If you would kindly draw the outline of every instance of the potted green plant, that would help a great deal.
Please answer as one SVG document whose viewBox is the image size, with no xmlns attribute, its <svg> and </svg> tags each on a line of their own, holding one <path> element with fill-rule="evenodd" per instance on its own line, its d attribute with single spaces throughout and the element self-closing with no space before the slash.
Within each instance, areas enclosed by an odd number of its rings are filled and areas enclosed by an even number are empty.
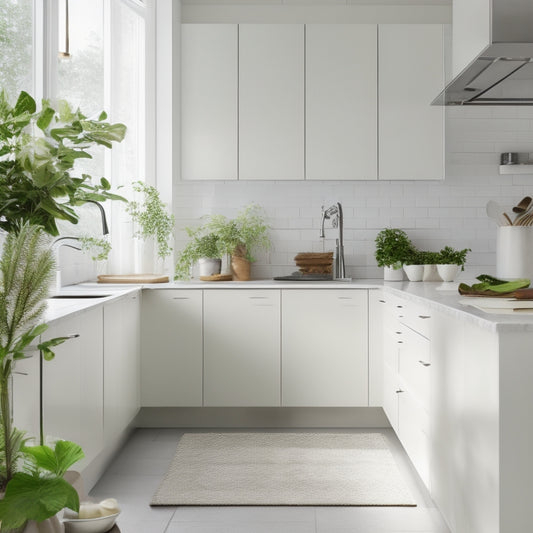
<svg viewBox="0 0 533 533">
<path fill-rule="evenodd" d="M 417 282 L 422 281 L 424 273 L 424 252 L 420 251 L 414 248 L 411 253 L 404 261 L 403 265 L 403 269 L 409 281 Z"/>
<path fill-rule="evenodd" d="M 6 492 L 0 502 L 0 518 L 3 532 L 23 527 L 28 520 L 45 521 L 65 507 L 78 511 L 79 499 L 77 492 L 63 477 L 69 467 L 84 456 L 81 448 L 73 442 L 58 441 L 53 448 L 44 445 L 42 421 L 39 446 L 27 446 L 28 439 L 22 431 L 13 426 L 10 395 L 10 381 L 18 360 L 41 353 L 45 360 L 51 360 L 54 355 L 52 348 L 68 340 L 63 337 L 49 340 L 36 345 L 34 343 L 47 328 L 46 324 L 38 324 L 43 313 L 54 266 L 53 254 L 40 227 L 26 223 L 7 235 L 0 261 L 0 490 Z"/>
<path fill-rule="evenodd" d="M 93 184 L 92 179 L 88 174 L 76 175 L 74 168 L 77 159 L 92 158 L 88 150 L 95 146 L 112 147 L 112 143 L 122 141 L 127 128 L 122 124 L 111 124 L 106 121 L 107 115 L 103 111 L 97 119 L 88 119 L 79 110 L 73 111 L 66 102 L 60 102 L 56 111 L 47 100 L 43 100 L 41 110 L 37 111 L 36 101 L 27 93 L 21 92 L 15 105 L 11 106 L 4 91 L 0 91 L 0 214 L 0 228 L 8 232 L 14 231 L 24 222 L 42 226 L 47 233 L 53 236 L 59 235 L 56 220 L 61 219 L 75 224 L 79 221 L 74 207 L 90 202 L 100 202 L 109 199 L 126 200 L 110 192 L 111 184 L 103 177 L 98 184 Z"/>
<path fill-rule="evenodd" d="M 157 255 L 162 260 L 171 255 L 172 251 L 172 247 L 169 242 L 175 225 L 175 219 L 173 215 L 169 213 L 166 205 L 161 201 L 159 192 L 156 188 L 141 181 L 133 182 L 133 190 L 142 195 L 142 200 L 138 201 L 136 200 L 128 202 L 126 210 L 137 227 L 135 232 L 135 236 L 141 239 L 145 240 L 149 238 L 154 238 L 157 245 Z"/>
<path fill-rule="evenodd" d="M 191 239 L 184 249 L 179 252 L 175 271 L 176 279 L 187 279 L 191 277 L 191 269 L 197 262 L 199 266 L 199 277 L 205 277 L 215 275 L 220 273 L 221 265 L 221 256 L 222 252 L 219 237 L 213 232 L 206 233 L 206 228 L 202 226 L 198 228 L 184 228 Z"/>
<path fill-rule="evenodd" d="M 437 270 L 440 277 L 443 281 L 448 282 L 454 281 L 459 271 L 460 267 L 463 272 L 466 259 L 466 255 L 472 250 L 468 248 L 457 250 L 449 246 L 445 246 L 438 254 L 436 260 Z"/>
<path fill-rule="evenodd" d="M 257 249 L 270 249 L 269 227 L 265 219 L 265 213 L 261 207 L 252 203 L 240 210 L 234 219 L 228 219 L 221 215 L 214 215 L 208 218 L 206 226 L 209 230 L 214 232 L 219 236 L 221 251 L 231 256 L 231 267 L 234 281 L 246 281 L 250 280 L 251 263 L 255 261 L 254 255 Z"/>
<path fill-rule="evenodd" d="M 403 272 L 402 267 L 404 262 L 410 259 L 415 248 L 404 230 L 393 228 L 385 228 L 379 232 L 375 240 L 376 247 L 375 256 L 378 266 L 384 267 L 384 279 L 388 281 L 399 281 L 403 280 Z"/>
</svg>

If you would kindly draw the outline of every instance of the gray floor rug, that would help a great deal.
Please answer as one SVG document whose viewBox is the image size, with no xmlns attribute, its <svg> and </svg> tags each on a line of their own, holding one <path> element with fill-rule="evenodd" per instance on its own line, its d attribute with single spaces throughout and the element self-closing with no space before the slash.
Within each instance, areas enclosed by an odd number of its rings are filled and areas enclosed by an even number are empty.
<svg viewBox="0 0 533 533">
<path fill-rule="evenodd" d="M 183 436 L 179 442 L 175 456 L 150 505 L 163 505 L 306 506 L 415 506 L 414 501 L 404 482 L 383 436 L 377 433 L 357 434 L 311 433 L 190 433 Z"/>
</svg>

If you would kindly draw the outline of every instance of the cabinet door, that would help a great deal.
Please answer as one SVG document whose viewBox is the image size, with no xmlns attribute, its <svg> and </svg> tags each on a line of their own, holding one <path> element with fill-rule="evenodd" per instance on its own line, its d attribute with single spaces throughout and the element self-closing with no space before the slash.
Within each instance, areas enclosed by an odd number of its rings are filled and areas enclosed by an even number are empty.
<svg viewBox="0 0 533 533">
<path fill-rule="evenodd" d="M 314 290 L 283 290 L 282 298 L 282 406 L 368 406 L 368 331 L 367 290 Z"/>
<path fill-rule="evenodd" d="M 202 368 L 203 364 L 202 341 L 202 290 L 163 290 L 155 289 L 144 291 L 142 304 L 141 393 L 143 406 L 155 407 L 176 406 L 202 406 Z"/>
<path fill-rule="evenodd" d="M 204 292 L 204 406 L 280 406 L 280 292 L 276 290 L 240 290 L 210 290 Z"/>
<path fill-rule="evenodd" d="M 183 24 L 182 29 L 182 99 L 181 110 L 182 132 L 182 179 L 237 179 L 237 126 L 238 71 L 237 24 Z"/>
<path fill-rule="evenodd" d="M 321 24 L 307 24 L 306 29 L 306 179 L 363 180 L 377 179 L 377 25 Z"/>
<path fill-rule="evenodd" d="M 304 179 L 304 25 L 282 24 L 239 24 L 239 179 Z"/>
<path fill-rule="evenodd" d="M 103 448 L 103 352 L 102 348 L 103 328 L 102 308 L 85 311 L 81 314 L 65 318 L 52 325 L 43 335 L 43 340 L 65 336 L 78 335 L 55 348 L 55 358 L 51 361 L 44 361 L 42 383 L 44 432 L 52 438 L 59 438 L 76 442 L 83 448 L 85 459 L 76 465 L 78 469 L 90 463 Z"/>
<path fill-rule="evenodd" d="M 382 290 L 369 290 L 369 337 L 368 341 L 369 345 L 369 406 L 383 406 L 383 373 L 384 361 L 383 318 L 386 302 Z"/>
<path fill-rule="evenodd" d="M 106 442 L 110 443 L 120 435 L 132 421 L 139 409 L 140 403 L 140 308 L 138 295 L 131 295 L 104 305 L 104 312 L 104 429 Z"/>
<path fill-rule="evenodd" d="M 383 180 L 423 180 L 444 178 L 444 106 L 430 106 L 431 102 L 444 86 L 443 31 L 442 25 L 423 24 L 400 24 L 396 25 L 379 25 L 379 178 Z"/>
</svg>

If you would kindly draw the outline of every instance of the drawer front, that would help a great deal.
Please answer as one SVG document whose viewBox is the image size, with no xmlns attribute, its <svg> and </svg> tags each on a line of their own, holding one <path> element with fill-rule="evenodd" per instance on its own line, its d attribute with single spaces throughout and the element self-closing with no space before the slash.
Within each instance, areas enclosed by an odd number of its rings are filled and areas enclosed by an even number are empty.
<svg viewBox="0 0 533 533">
<path fill-rule="evenodd" d="M 409 391 L 408 389 L 402 387 L 403 392 L 397 395 L 399 399 L 398 418 L 398 436 L 408 455 L 425 485 L 429 488 L 430 473 L 429 464 L 430 451 L 429 440 L 429 416 L 427 412 L 423 407 Z"/>
<path fill-rule="evenodd" d="M 400 345 L 399 351 L 398 370 L 400 375 L 411 392 L 421 403 L 424 408 L 428 409 L 430 401 L 430 384 L 431 360 L 430 341 L 424 337 L 406 328 L 405 329 L 402 336 L 404 341 Z"/>
<path fill-rule="evenodd" d="M 401 322 L 416 332 L 429 339 L 431 336 L 431 314 L 427 307 L 410 301 L 405 303 L 403 316 L 400 319 Z"/>
</svg>

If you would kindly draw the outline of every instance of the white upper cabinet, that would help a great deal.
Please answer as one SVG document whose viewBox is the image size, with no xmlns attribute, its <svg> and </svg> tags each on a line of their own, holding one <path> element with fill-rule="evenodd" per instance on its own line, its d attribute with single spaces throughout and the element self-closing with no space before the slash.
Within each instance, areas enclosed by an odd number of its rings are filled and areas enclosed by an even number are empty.
<svg viewBox="0 0 533 533">
<path fill-rule="evenodd" d="M 328 24 L 306 25 L 306 178 L 316 180 L 366 180 L 377 179 L 377 25 Z"/>
<path fill-rule="evenodd" d="M 304 26 L 300 24 L 244 24 L 239 26 L 239 179 L 295 180 L 304 178 Z"/>
<path fill-rule="evenodd" d="M 182 28 L 182 104 L 181 108 L 182 132 L 182 178 L 186 180 L 215 179 L 237 179 L 237 148 L 238 50 L 238 28 L 236 24 L 184 24 Z"/>
<path fill-rule="evenodd" d="M 395 24 L 379 26 L 379 177 L 383 180 L 423 180 L 444 178 L 444 107 L 429 105 L 441 90 L 444 84 L 443 37 L 443 26 L 438 24 Z"/>
</svg>

